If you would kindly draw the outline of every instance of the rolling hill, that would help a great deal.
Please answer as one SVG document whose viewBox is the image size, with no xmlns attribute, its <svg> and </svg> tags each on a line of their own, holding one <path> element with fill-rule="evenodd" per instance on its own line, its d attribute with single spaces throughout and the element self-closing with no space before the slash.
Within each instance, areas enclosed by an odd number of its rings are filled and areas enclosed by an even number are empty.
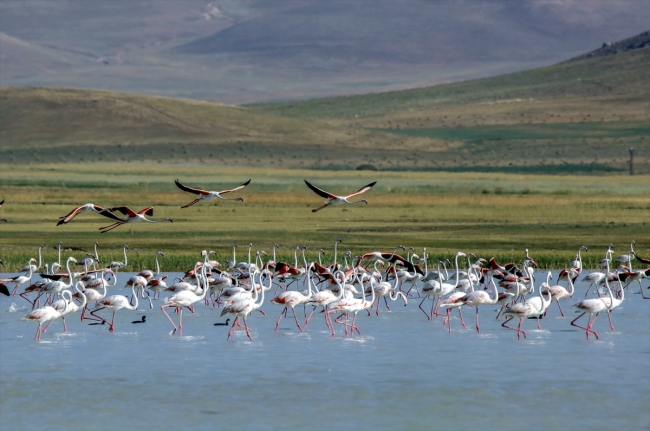
<svg viewBox="0 0 650 431">
<path fill-rule="evenodd" d="M 410 1 L 376 0 L 367 3 L 353 0 L 286 0 L 280 1 L 248 0 L 244 2 L 196 0 L 172 1 L 124 0 L 85 2 L 62 0 L 35 1 L 3 0 L 0 4 L 2 32 L 21 44 L 10 47 L 0 38 L 0 85 L 87 88 L 214 101 L 236 104 L 356 94 L 410 88 L 500 74 L 552 64 L 573 57 L 603 43 L 645 30 L 650 19 L 650 10 L 642 0 L 583 2 L 571 0 L 520 2 L 506 0 Z M 25 61 L 35 48 L 66 62 L 44 61 L 48 68 L 35 68 L 33 62 Z"/>
<path fill-rule="evenodd" d="M 238 107 L 208 102 L 91 90 L 1 87 L 0 93 L 0 159 L 6 163 L 111 162 L 156 163 L 209 163 L 218 166 L 257 166 L 328 169 L 352 169 L 365 163 L 383 170 L 440 170 L 545 173 L 594 173 L 623 172 L 628 169 L 629 147 L 635 147 L 635 173 L 650 174 L 650 86 L 646 78 L 650 63 L 650 32 L 626 40 L 553 66 L 495 77 L 403 91 Z"/>
</svg>

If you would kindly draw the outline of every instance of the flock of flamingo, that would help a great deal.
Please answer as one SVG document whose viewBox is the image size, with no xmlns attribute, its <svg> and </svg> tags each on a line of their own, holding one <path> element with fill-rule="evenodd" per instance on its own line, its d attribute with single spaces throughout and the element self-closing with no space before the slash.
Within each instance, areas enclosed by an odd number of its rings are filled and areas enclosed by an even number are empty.
<svg viewBox="0 0 650 431">
<path fill-rule="evenodd" d="M 346 338 L 362 333 L 357 325 L 357 313 L 379 316 L 382 303 L 390 310 L 389 301 L 401 301 L 405 307 L 411 299 L 418 298 L 420 309 L 429 321 L 443 315 L 442 327 L 451 333 L 451 310 L 457 308 L 462 325 L 467 328 L 462 315 L 463 307 L 474 307 L 476 316 L 475 330 L 480 333 L 479 308 L 486 305 L 501 306 L 496 319 L 503 317 L 503 328 L 516 331 L 518 339 L 526 334 L 521 325 L 528 318 L 536 318 L 540 330 L 540 318 L 548 313 L 551 302 L 556 302 L 561 316 L 565 316 L 560 303 L 576 295 L 575 282 L 589 282 L 585 298 L 571 305 L 582 313 L 570 323 L 599 339 L 593 325 L 600 313 L 607 313 L 612 331 L 611 312 L 621 305 L 629 285 L 640 285 L 642 298 L 646 299 L 641 280 L 650 277 L 650 261 L 637 255 L 631 242 L 629 253 L 614 258 L 611 244 L 601 262 L 602 270 L 594 271 L 579 279 L 583 271 L 581 253 L 588 248 L 581 245 L 574 261 L 558 275 L 558 284 L 551 285 L 551 271 L 536 287 L 535 274 L 536 263 L 526 251 L 522 262 L 499 265 L 494 258 L 488 260 L 461 252 L 456 253 L 452 271 L 449 262 L 437 261 L 436 270 L 429 269 L 426 247 L 421 258 L 409 247 L 406 257 L 396 252 L 407 249 L 401 245 L 389 252 L 369 252 L 354 257 L 346 251 L 340 264 L 337 259 L 339 239 L 334 242 L 333 262 L 328 265 L 323 262 L 324 249 L 319 250 L 317 259 L 307 261 L 305 245 L 294 247 L 294 263 L 276 261 L 276 244 L 270 257 L 265 251 L 252 252 L 253 245 L 249 244 L 247 261 L 237 261 L 235 245 L 232 258 L 219 262 L 211 259 L 214 251 L 201 251 L 202 258 L 181 277 L 168 284 L 168 276 L 160 271 L 159 256 L 165 256 L 161 251 L 155 253 L 155 270 L 144 270 L 129 278 L 124 287 L 131 290 L 131 296 L 106 294 L 117 285 L 116 272 L 128 268 L 127 245 L 123 248 L 124 260 L 101 265 L 96 242 L 94 252 L 79 260 L 71 256 L 65 262 L 65 272 L 61 273 L 61 242 L 58 247 L 58 261 L 44 266 L 46 270 L 36 282 L 31 279 L 41 268 L 41 245 L 38 250 L 38 260 L 32 258 L 17 277 L 0 279 L 0 292 L 13 296 L 24 286 L 20 296 L 30 303 L 33 310 L 21 319 L 38 323 L 35 339 L 39 340 L 52 322 L 60 317 L 67 332 L 65 317 L 79 311 L 82 321 L 89 320 L 94 324 L 108 324 L 109 331 L 114 332 L 116 312 L 120 310 L 138 310 L 140 300 L 148 301 L 150 309 L 164 291 L 172 296 L 165 297 L 160 308 L 173 327 L 171 334 L 183 332 L 183 309 L 193 312 L 196 304 L 221 309 L 221 316 L 234 318 L 228 334 L 228 340 L 241 327 L 252 341 L 247 319 L 256 311 L 264 314 L 265 294 L 272 297 L 268 303 L 282 308 L 275 326 L 275 332 L 290 308 L 299 332 L 305 331 L 315 311 L 321 309 L 326 325 L 332 336 L 336 335 L 335 324 L 343 325 Z M 113 311 L 111 321 L 97 314 L 104 308 Z M 305 320 L 301 323 L 295 309 L 302 304 Z M 634 261 L 646 265 L 646 269 L 633 270 Z M 585 326 L 577 323 L 585 314 L 590 315 Z M 178 324 L 167 311 L 178 313 Z M 422 307 L 428 299 L 432 303 L 429 310 Z M 518 318 L 516 327 L 508 324 Z M 144 318 L 132 323 L 146 323 Z M 588 299 L 592 285 L 596 288 Z M 302 256 L 302 265 L 299 264 L 299 251 Z"/>
</svg>

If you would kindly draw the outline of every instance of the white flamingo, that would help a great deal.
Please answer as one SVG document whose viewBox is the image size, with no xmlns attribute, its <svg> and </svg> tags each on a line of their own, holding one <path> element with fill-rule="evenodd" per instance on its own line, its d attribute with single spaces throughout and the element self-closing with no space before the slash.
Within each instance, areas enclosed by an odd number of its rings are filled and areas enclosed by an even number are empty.
<svg viewBox="0 0 650 431">
<path fill-rule="evenodd" d="M 316 212 L 321 210 L 329 206 L 344 204 L 352 205 L 362 203 L 369 203 L 365 199 L 353 202 L 351 202 L 347 199 L 359 195 L 367 191 L 375 185 L 376 181 L 369 184 L 361 188 L 355 192 L 350 194 L 346 196 L 338 196 L 323 190 L 313 185 L 306 180 L 304 180 L 307 186 L 318 195 L 326 199 L 325 204 L 318 208 L 312 209 L 312 212 Z"/>
</svg>

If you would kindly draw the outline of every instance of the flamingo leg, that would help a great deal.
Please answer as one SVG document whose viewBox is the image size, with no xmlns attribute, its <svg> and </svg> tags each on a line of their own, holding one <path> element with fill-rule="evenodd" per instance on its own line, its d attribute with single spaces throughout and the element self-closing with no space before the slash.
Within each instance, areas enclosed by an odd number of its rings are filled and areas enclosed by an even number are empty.
<svg viewBox="0 0 650 431">
<path fill-rule="evenodd" d="M 36 336 L 35 336 L 34 340 L 40 340 L 40 336 L 41 326 L 42 325 L 40 322 L 37 328 Z"/>
<path fill-rule="evenodd" d="M 236 317 L 228 333 L 227 339 L 228 341 L 230 337 L 235 328 L 235 326 L 239 318 L 240 317 Z"/>
<path fill-rule="evenodd" d="M 252 339 L 249 333 L 249 329 L 247 325 L 246 318 L 247 317 L 243 317 L 245 330 L 246 330 L 246 333 L 249 339 L 252 341 Z"/>
<path fill-rule="evenodd" d="M 114 320 L 116 315 L 116 311 L 118 310 L 114 310 L 112 320 L 109 328 L 109 332 L 114 332 Z"/>
<path fill-rule="evenodd" d="M 431 319 L 429 315 L 422 307 L 423 302 L 429 297 L 427 296 L 426 295 L 419 305 L 419 307 L 423 312 L 426 316 L 428 320 L 432 320 Z"/>
<path fill-rule="evenodd" d="M 314 306 L 310 314 L 307 318 L 304 324 L 303 329 L 307 326 L 316 308 L 316 306 Z"/>
<path fill-rule="evenodd" d="M 279 318 L 276 323 L 275 333 L 276 331 L 277 333 L 279 325 L 282 318 L 286 310 L 286 307 L 280 314 Z"/>
<path fill-rule="evenodd" d="M 352 335 L 353 337 L 355 328 L 359 334 L 360 336 L 361 334 L 359 328 L 355 326 L 356 319 L 357 315 L 357 313 L 355 313 L 353 318 L 351 327 Z"/>
<path fill-rule="evenodd" d="M 385 304 L 389 312 L 390 310 L 391 312 L 391 310 L 388 304 L 387 299 L 388 298 L 384 297 Z"/>
<path fill-rule="evenodd" d="M 477 305 L 476 310 L 476 325 L 477 333 L 480 333 L 479 320 L 478 314 L 479 312 L 479 308 Z"/>
<path fill-rule="evenodd" d="M 105 308 L 106 307 L 102 307 L 89 312 L 91 313 L 90 314 L 98 319 L 104 323 L 107 323 L 107 321 L 100 316 L 97 316 L 95 313 Z"/>
<path fill-rule="evenodd" d="M 180 311 L 179 316 L 180 314 L 179 323 L 179 336 L 182 336 L 182 323 L 183 311 L 183 307 L 180 307 Z"/>
<path fill-rule="evenodd" d="M 296 324 L 301 332 L 303 332 L 303 330 L 299 324 L 295 310 L 293 306 L 292 308 L 292 312 L 293 312 Z"/>
<path fill-rule="evenodd" d="M 565 317 L 565 316 L 560 305 L 559 300 L 556 300 L 558 306 L 561 313 L 561 316 L 564 317 Z"/>
<path fill-rule="evenodd" d="M 461 308 L 460 306 L 458 309 L 461 320 L 461 322 L 464 328 L 467 329 L 467 327 L 463 319 Z"/>
<path fill-rule="evenodd" d="M 615 331 L 611 318 L 611 313 L 609 310 L 607 313 L 610 325 L 610 327 L 613 332 Z"/>
<path fill-rule="evenodd" d="M 586 330 L 586 336 L 588 341 L 590 331 L 593 332 L 597 339 L 599 338 L 597 333 L 594 331 L 590 329 L 593 324 L 593 322 L 591 322 L 591 314 L 589 317 L 588 323 L 587 327 L 581 326 L 575 323 L 578 319 L 582 317 L 587 312 L 584 312 L 581 314 L 575 319 L 571 322 L 571 325 Z"/>
<path fill-rule="evenodd" d="M 172 334 L 176 332 L 177 330 L 177 328 L 175 324 L 171 318 L 165 310 L 165 308 L 169 306 L 170 305 L 165 305 L 161 306 L 161 309 L 168 319 L 172 324 L 174 328 L 174 330 L 172 333 Z"/>
</svg>

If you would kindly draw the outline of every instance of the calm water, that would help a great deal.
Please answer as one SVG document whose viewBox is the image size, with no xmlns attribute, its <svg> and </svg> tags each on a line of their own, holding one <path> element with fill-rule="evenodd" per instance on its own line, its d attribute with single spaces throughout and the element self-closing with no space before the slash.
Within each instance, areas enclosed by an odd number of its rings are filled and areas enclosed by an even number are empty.
<svg viewBox="0 0 650 431">
<path fill-rule="evenodd" d="M 337 337 L 331 338 L 320 313 L 315 315 L 304 334 L 298 331 L 290 313 L 276 334 L 273 329 L 281 308 L 265 303 L 266 316 L 256 313 L 250 319 L 252 343 L 241 329 L 227 342 L 227 327 L 217 326 L 220 310 L 197 305 L 195 314 L 185 312 L 183 337 L 168 335 L 172 328 L 155 301 L 153 310 L 141 302 L 139 311 L 118 311 L 115 334 L 109 333 L 107 326 L 81 324 L 78 313 L 67 320 L 70 333 L 63 333 L 61 320 L 55 321 L 40 343 L 33 340 L 37 324 L 19 320 L 28 310 L 8 311 L 14 301 L 19 308 L 28 304 L 20 298 L 0 297 L 0 429 L 7 431 L 25 429 L 151 430 L 206 429 L 450 429 L 539 430 L 552 429 L 629 430 L 650 428 L 650 301 L 629 293 L 623 305 L 612 313 L 616 332 L 611 333 L 605 314 L 599 317 L 594 327 L 602 339 L 586 341 L 584 332 L 568 324 L 576 316 L 570 306 L 576 299 L 562 303 L 567 318 L 561 318 L 554 303 L 539 332 L 533 319 L 523 322 L 529 338 L 518 342 L 515 331 L 506 331 L 495 319 L 496 307 L 480 308 L 481 334 L 473 330 L 474 309 L 463 308 L 469 330 L 462 329 L 455 310 L 451 335 L 442 329 L 442 317 L 429 323 L 413 299 L 406 308 L 395 302 L 391 312 L 381 311 L 380 317 L 359 314 L 357 321 L 363 336 L 345 340 L 337 324 Z M 130 324 L 146 313 L 147 324 Z M 580 298 L 587 285 L 578 284 L 576 298 Z M 124 293 L 128 290 L 113 288 L 109 294 Z M 111 318 L 106 309 L 98 314 Z"/>
</svg>

